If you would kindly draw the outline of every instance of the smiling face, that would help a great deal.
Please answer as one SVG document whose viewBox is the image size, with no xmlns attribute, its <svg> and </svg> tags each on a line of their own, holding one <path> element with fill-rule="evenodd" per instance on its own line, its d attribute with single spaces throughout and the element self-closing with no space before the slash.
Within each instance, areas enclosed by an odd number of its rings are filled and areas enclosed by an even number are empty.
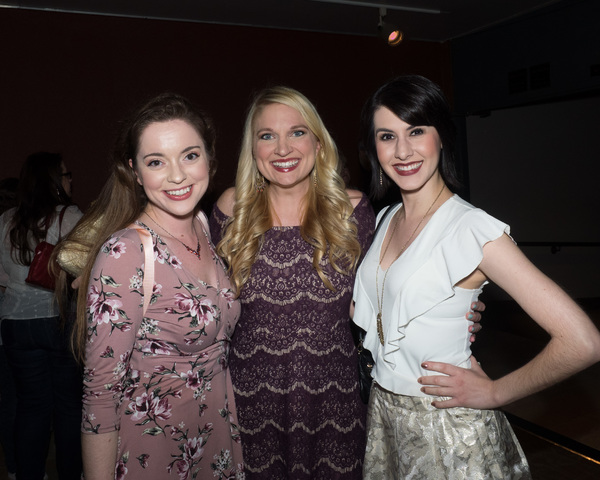
<svg viewBox="0 0 600 480">
<path fill-rule="evenodd" d="M 392 180 L 404 191 L 414 191 L 419 189 L 432 178 L 436 181 L 442 181 L 438 168 L 442 144 L 436 128 L 432 126 L 414 126 L 406 123 L 385 107 L 380 107 L 374 114 L 374 121 L 375 143 L 378 159 L 381 167 Z"/>
<path fill-rule="evenodd" d="M 147 210 L 151 210 L 153 216 L 160 221 L 168 222 L 169 217 L 186 218 L 192 215 L 197 204 L 207 190 L 209 179 L 209 168 L 203 140 L 196 130 L 188 123 L 182 120 L 172 120 L 164 122 L 152 123 L 145 128 L 140 137 L 135 165 L 129 160 L 135 171 L 138 181 L 143 188 L 148 198 Z"/>
<path fill-rule="evenodd" d="M 316 158 L 320 145 L 315 135 L 311 132 L 301 114 L 295 109 L 284 104 L 274 103 L 263 107 L 254 120 L 253 129 L 253 154 L 260 173 L 273 185 L 284 188 L 299 187 L 308 189 L 310 182 L 309 176 L 315 165 Z"/>
</svg>

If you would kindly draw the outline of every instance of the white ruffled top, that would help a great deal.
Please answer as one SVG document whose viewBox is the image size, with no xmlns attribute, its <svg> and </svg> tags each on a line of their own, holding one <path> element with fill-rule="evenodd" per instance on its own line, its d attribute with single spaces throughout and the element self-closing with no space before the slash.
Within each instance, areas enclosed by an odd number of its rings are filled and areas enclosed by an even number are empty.
<svg viewBox="0 0 600 480">
<path fill-rule="evenodd" d="M 373 353 L 375 364 L 372 374 L 376 382 L 384 388 L 398 394 L 426 397 L 416 379 L 432 373 L 420 368 L 423 361 L 439 361 L 469 368 L 471 352 L 468 327 L 473 323 L 464 318 L 471 305 L 478 297 L 482 289 L 470 290 L 454 286 L 474 271 L 483 259 L 483 245 L 511 232 L 509 226 L 454 195 L 437 210 L 410 246 L 391 266 L 385 282 L 382 317 L 385 345 L 381 346 L 377 333 L 377 312 L 376 273 L 383 241 L 393 215 L 402 205 L 397 205 L 386 217 L 377 234 L 357 273 L 354 292 L 355 308 L 354 321 L 367 332 L 363 345 Z M 385 271 L 380 269 L 378 280 L 380 296 Z M 378 215 L 379 222 L 385 210 Z"/>
</svg>

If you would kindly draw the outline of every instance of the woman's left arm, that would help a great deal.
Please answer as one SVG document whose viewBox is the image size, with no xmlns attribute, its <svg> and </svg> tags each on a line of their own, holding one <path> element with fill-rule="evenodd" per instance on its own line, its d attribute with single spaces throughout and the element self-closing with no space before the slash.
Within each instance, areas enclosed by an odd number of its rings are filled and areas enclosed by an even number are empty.
<svg viewBox="0 0 600 480">
<path fill-rule="evenodd" d="M 563 290 L 534 266 L 508 236 L 504 235 L 498 239 L 485 245 L 483 259 L 478 269 L 505 291 L 552 337 L 545 348 L 527 364 L 497 380 L 490 380 L 473 357 L 471 370 L 429 360 L 422 365 L 425 369 L 448 375 L 423 376 L 417 381 L 425 386 L 421 389 L 425 394 L 453 397 L 449 400 L 432 402 L 435 407 L 444 408 L 459 406 L 484 409 L 496 408 L 532 394 L 558 382 L 584 369 L 600 360 L 600 333 L 586 314 Z"/>
</svg>

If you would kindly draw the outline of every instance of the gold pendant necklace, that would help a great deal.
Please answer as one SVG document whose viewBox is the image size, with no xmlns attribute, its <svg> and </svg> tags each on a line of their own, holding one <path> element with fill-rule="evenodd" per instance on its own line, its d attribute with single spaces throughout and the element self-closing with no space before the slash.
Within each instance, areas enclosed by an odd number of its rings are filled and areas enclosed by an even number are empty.
<svg viewBox="0 0 600 480">
<path fill-rule="evenodd" d="M 382 346 L 385 342 L 382 318 L 384 294 L 385 284 L 388 273 L 394 263 L 402 254 L 406 249 L 421 225 L 441 195 L 445 187 L 445 183 L 435 199 L 419 222 L 398 254 L 390 264 L 385 272 L 382 284 L 381 298 L 379 294 L 378 277 L 381 260 L 385 257 L 398 226 L 399 221 L 396 219 L 393 230 L 387 245 L 377 266 L 376 275 L 376 288 L 378 312 L 377 317 L 377 331 L 379 340 Z"/>
</svg>

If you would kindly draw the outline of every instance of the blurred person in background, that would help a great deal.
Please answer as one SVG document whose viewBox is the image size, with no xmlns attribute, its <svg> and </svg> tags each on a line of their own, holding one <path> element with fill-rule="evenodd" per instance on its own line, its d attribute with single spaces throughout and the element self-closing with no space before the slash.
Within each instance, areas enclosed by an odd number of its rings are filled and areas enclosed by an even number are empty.
<svg viewBox="0 0 600 480">
<path fill-rule="evenodd" d="M 54 431 L 57 470 L 60 479 L 79 479 L 81 472 L 79 431 L 82 387 L 81 372 L 68 346 L 69 328 L 61 319 L 53 291 L 26 282 L 36 245 L 43 241 L 54 244 L 71 230 L 83 213 L 71 202 L 71 174 L 67 169 L 59 153 L 38 152 L 27 157 L 21 172 L 17 197 L 17 206 L 6 211 L 0 217 L 0 278 L 4 295 L 0 310 L 2 342 L 15 383 L 17 402 L 15 433 L 16 476 L 21 480 L 40 480 L 44 478 L 46 459 L 52 428 Z"/>
<path fill-rule="evenodd" d="M 3 449 L 6 467 L 8 474 L 9 480 L 14 480 L 16 477 L 16 464 L 14 444 L 14 429 L 16 410 L 16 395 L 13 378 L 9 368 L 0 335 L 0 443 Z M 0 181 L 0 215 L 10 208 L 16 207 L 17 201 L 18 178 L 14 177 L 10 177 Z M 4 296 L 4 287 L 0 286 L 0 309 Z M 5 285 L 7 280 L 5 272 L 0 280 L 0 285 Z"/>
</svg>

